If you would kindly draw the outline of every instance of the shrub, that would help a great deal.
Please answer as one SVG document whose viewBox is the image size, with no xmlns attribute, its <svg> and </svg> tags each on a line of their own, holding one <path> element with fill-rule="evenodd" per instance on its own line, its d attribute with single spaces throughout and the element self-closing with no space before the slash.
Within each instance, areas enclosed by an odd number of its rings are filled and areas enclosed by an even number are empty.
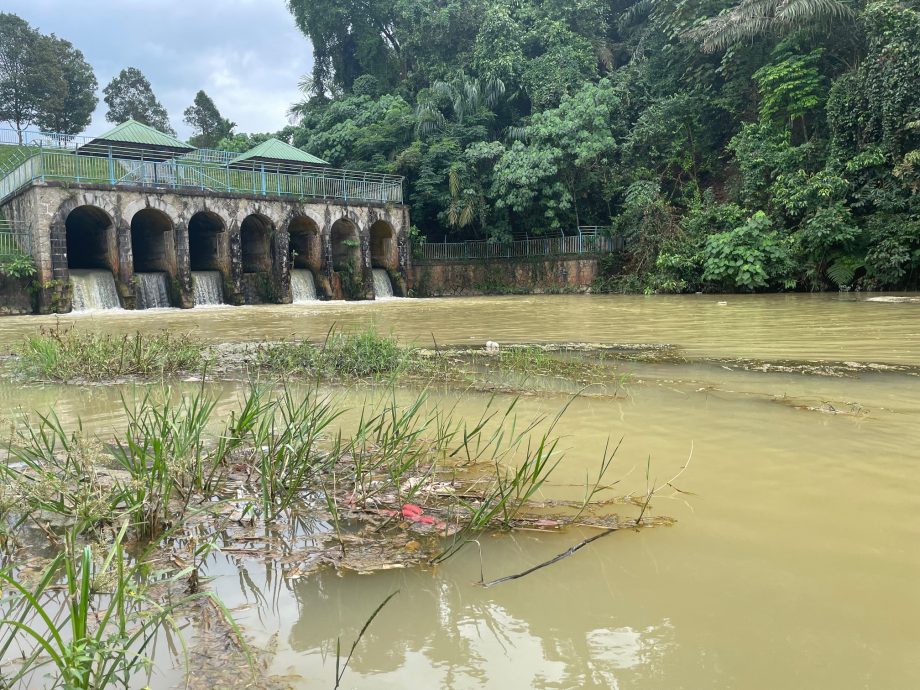
<svg viewBox="0 0 920 690">
<path fill-rule="evenodd" d="M 777 284 L 790 287 L 796 283 L 788 277 L 791 271 L 791 258 L 789 244 L 778 232 L 772 229 L 772 221 L 764 212 L 758 211 L 743 225 L 728 232 L 714 234 L 707 239 L 705 249 L 706 253 L 704 279 L 713 282 L 726 289 L 751 291 Z"/>
<path fill-rule="evenodd" d="M 0 276 L 7 276 L 13 278 L 25 278 L 30 277 L 35 274 L 36 270 L 31 257 L 25 254 L 19 254 L 15 254 L 0 256 Z"/>
</svg>

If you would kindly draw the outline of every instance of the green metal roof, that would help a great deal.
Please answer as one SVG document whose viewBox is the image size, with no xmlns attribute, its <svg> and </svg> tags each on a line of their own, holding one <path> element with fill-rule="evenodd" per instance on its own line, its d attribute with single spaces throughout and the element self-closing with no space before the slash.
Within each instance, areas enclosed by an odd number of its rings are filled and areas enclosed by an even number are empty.
<svg viewBox="0 0 920 690">
<path fill-rule="evenodd" d="M 133 119 L 129 119 L 110 130 L 94 138 L 92 143 L 102 141 L 141 145 L 148 147 L 157 147 L 189 151 L 194 150 L 194 147 L 171 136 Z"/>
<path fill-rule="evenodd" d="M 268 160 L 284 162 L 293 162 L 317 165 L 327 165 L 327 162 L 302 150 L 275 138 L 271 138 L 261 144 L 241 154 L 229 162 L 230 165 L 253 160 Z"/>
</svg>

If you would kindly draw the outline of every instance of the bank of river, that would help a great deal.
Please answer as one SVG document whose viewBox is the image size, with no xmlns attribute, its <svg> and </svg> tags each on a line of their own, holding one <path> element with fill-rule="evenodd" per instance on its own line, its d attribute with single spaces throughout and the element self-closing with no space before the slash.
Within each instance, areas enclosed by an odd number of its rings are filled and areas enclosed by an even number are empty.
<svg viewBox="0 0 920 690">
<path fill-rule="evenodd" d="M 459 688 L 906 688 L 920 685 L 920 589 L 920 380 L 910 368 L 920 365 L 920 304 L 867 301 L 863 296 L 793 295 L 715 297 L 544 297 L 395 301 L 389 303 L 250 308 L 72 317 L 77 327 L 128 331 L 166 327 L 194 331 L 212 343 L 287 336 L 322 337 L 334 322 L 342 327 L 368 324 L 418 343 L 466 344 L 496 341 L 672 344 L 682 357 L 654 362 L 622 361 L 617 368 L 630 374 L 627 396 L 596 394 L 574 401 L 560 426 L 565 458 L 546 493 L 561 497 L 579 497 L 587 472 L 594 473 L 608 437 L 624 439 L 611 476 L 621 480 L 616 493 L 643 492 L 649 457 L 652 478 L 668 479 L 693 455 L 692 465 L 677 484 L 684 493 L 654 500 L 653 510 L 679 520 L 670 528 L 618 533 L 526 578 L 485 590 L 474 582 L 519 571 L 563 550 L 588 534 L 526 532 L 482 540 L 482 562 L 475 547 L 435 570 L 392 570 L 368 576 L 328 572 L 287 580 L 271 564 L 214 554 L 208 566 L 214 586 L 258 644 L 276 646 L 268 673 L 289 677 L 295 687 L 331 687 L 337 635 L 347 645 L 381 599 L 397 589 L 401 592 L 376 620 L 351 661 L 346 686 L 364 688 L 446 687 Z M 0 384 L 0 417 L 16 415 L 19 408 L 54 409 L 67 422 L 79 415 L 96 431 L 118 426 L 122 387 L 25 385 Z M 907 366 L 905 371 L 858 369 L 842 377 L 754 371 L 731 364 L 736 359 L 770 362 L 852 362 Z M 477 419 L 489 396 L 435 388 L 431 401 L 457 405 L 457 414 Z M 556 413 L 568 400 L 562 393 L 523 397 L 518 417 Z M 50 320 L 39 318 L 0 319 L 0 341 L 6 346 Z M 213 384 L 228 406 L 243 384 Z M 152 685 L 166 688 L 182 674 L 161 671 Z M 365 400 L 367 390 L 339 390 L 355 407 Z M 397 393 L 407 401 L 417 392 L 407 386 Z M 617 505 L 624 515 L 638 510 Z"/>
</svg>

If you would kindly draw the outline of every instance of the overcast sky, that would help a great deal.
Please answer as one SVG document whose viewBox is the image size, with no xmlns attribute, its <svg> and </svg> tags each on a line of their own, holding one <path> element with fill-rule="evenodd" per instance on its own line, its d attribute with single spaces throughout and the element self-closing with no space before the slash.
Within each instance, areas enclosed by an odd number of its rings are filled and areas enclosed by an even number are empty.
<svg viewBox="0 0 920 690">
<path fill-rule="evenodd" d="M 99 85 L 99 105 L 87 133 L 96 135 L 111 126 L 103 119 L 107 108 L 102 100 L 102 89 L 123 67 L 138 67 L 149 79 L 156 95 L 167 110 L 180 138 L 187 138 L 192 133 L 181 117 L 199 89 L 204 89 L 215 102 L 222 115 L 237 123 L 237 132 L 275 131 L 287 124 L 286 109 L 300 96 L 296 86 L 300 77 L 312 69 L 312 49 L 307 39 L 297 28 L 283 0 L 3 0 L 3 11 L 17 14 L 43 33 L 53 33 L 74 43 L 94 69 Z"/>
</svg>

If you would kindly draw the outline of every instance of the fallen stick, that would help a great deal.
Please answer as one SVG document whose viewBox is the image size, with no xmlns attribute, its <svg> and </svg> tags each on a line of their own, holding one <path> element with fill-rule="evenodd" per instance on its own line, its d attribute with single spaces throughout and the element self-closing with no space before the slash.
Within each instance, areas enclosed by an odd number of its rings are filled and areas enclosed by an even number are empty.
<svg viewBox="0 0 920 690">
<path fill-rule="evenodd" d="M 483 587 L 488 588 L 506 582 L 522 578 L 536 571 L 556 563 L 572 555 L 586 546 L 616 531 L 623 529 L 619 526 L 606 529 L 600 533 L 586 539 L 571 547 L 567 550 L 548 560 L 519 573 L 480 583 Z M 654 491 L 650 491 L 640 514 L 633 524 L 634 527 L 639 527 Z"/>
<path fill-rule="evenodd" d="M 553 564 L 570 556 L 582 548 L 599 539 L 621 529 L 620 527 L 613 527 L 582 541 L 564 552 L 559 554 L 553 558 L 530 568 L 522 572 L 481 583 L 483 587 L 488 588 L 498 584 L 524 577 L 538 570 Z"/>
</svg>

